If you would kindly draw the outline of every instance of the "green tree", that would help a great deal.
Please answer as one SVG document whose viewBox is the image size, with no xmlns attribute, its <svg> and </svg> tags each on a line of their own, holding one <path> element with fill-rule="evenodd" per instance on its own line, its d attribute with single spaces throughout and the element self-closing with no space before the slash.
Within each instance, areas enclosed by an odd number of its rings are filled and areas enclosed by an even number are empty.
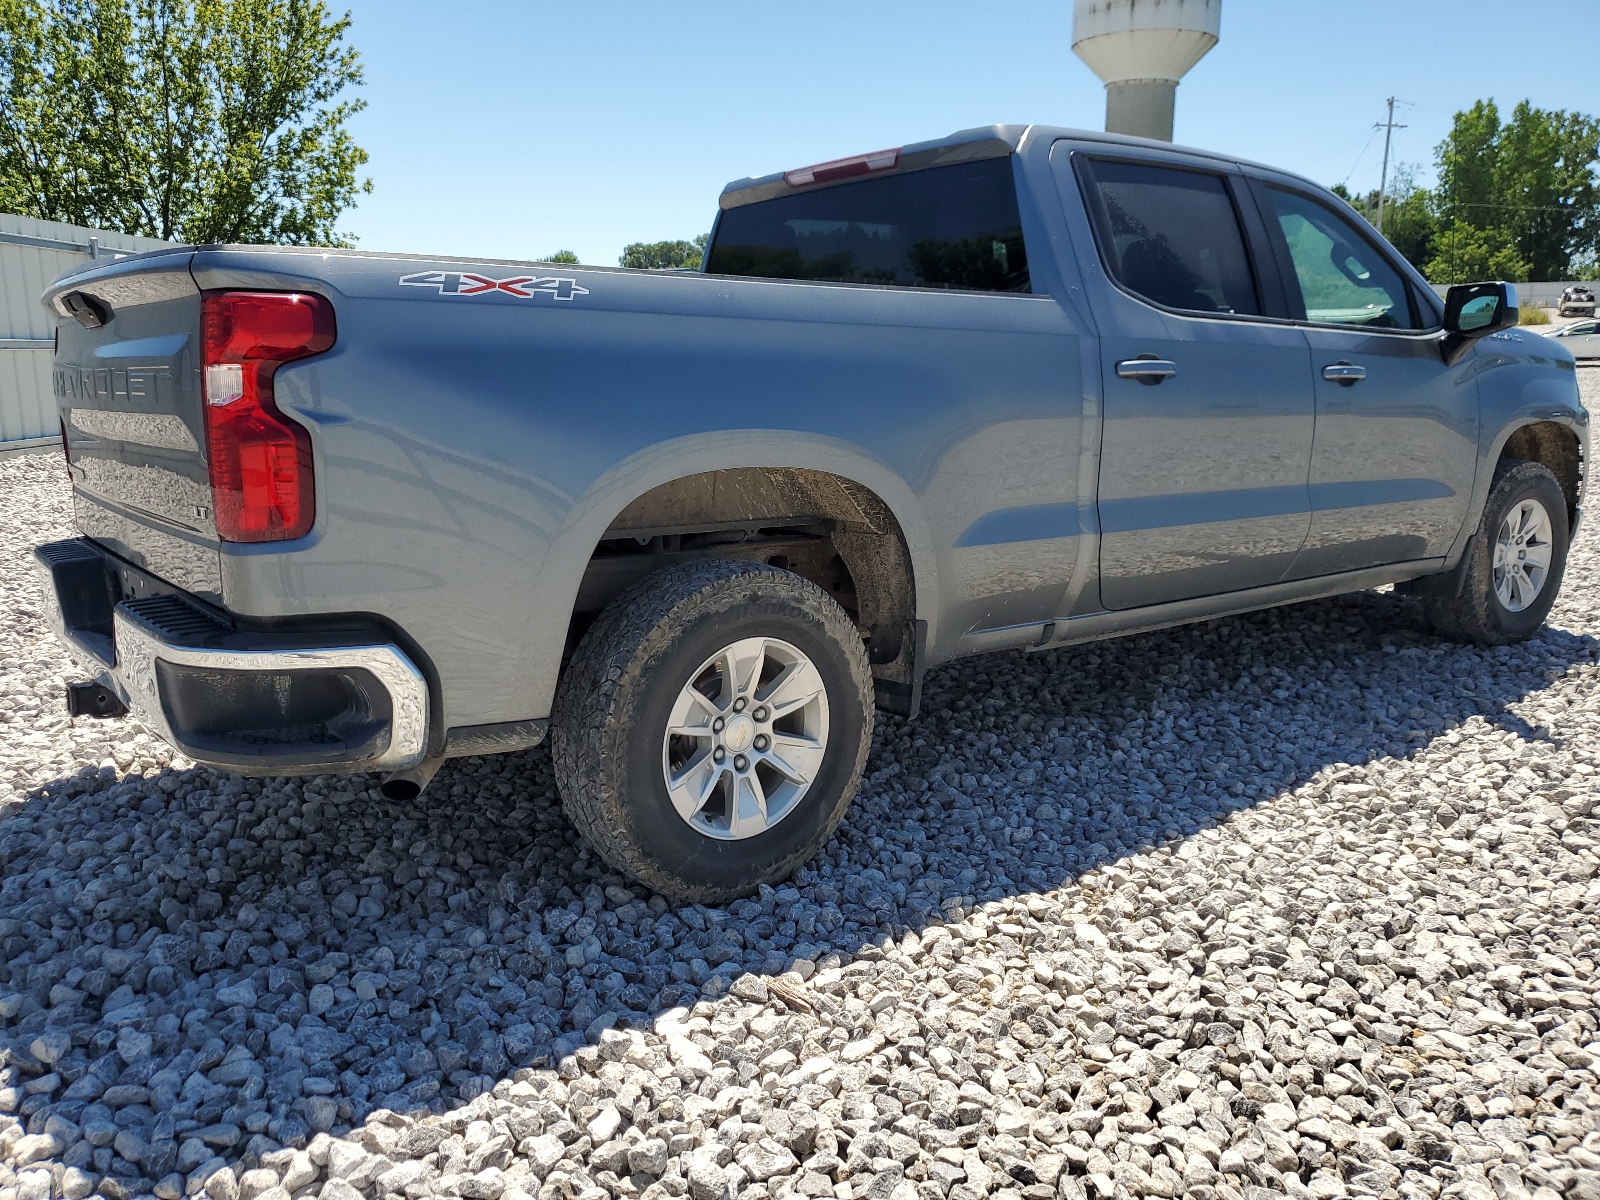
<svg viewBox="0 0 1600 1200">
<path fill-rule="evenodd" d="M 654 243 L 635 243 L 626 245 L 618 262 L 622 267 L 647 269 L 698 269 L 702 262 L 705 248 L 709 240 L 709 234 L 701 234 L 691 241 L 679 240 Z"/>
<path fill-rule="evenodd" d="M 193 243 L 226 242 L 349 244 L 334 223 L 372 183 L 357 174 L 368 159 L 345 127 L 365 101 L 344 97 L 363 81 L 358 53 L 344 42 L 351 18 L 332 19 L 324 0 L 0 0 L 0 211 Z"/>
<path fill-rule="evenodd" d="M 1384 235 L 1401 255 L 1420 269 L 1434 257 L 1439 225 L 1432 208 L 1432 195 L 1426 190 L 1413 186 L 1404 191 L 1392 193 L 1386 200 L 1384 215 Z"/>
<path fill-rule="evenodd" d="M 538 261 L 556 264 L 562 264 L 579 265 L 579 260 L 574 251 L 562 249 L 546 256 Z"/>
<path fill-rule="evenodd" d="M 1423 270 L 1426 277 L 1433 283 L 1452 284 L 1493 279 L 1520 282 L 1529 279 L 1529 264 L 1521 255 L 1510 234 L 1502 228 L 1480 228 L 1461 220 L 1438 232 L 1433 241 L 1434 255 Z"/>
<path fill-rule="evenodd" d="M 1575 260 L 1592 260 L 1600 246 L 1600 182 L 1596 176 L 1596 160 L 1600 153 L 1600 121 L 1583 114 L 1538 109 L 1523 100 L 1505 122 L 1493 101 L 1480 101 L 1468 111 L 1456 114 L 1451 132 L 1437 149 L 1438 181 L 1434 204 L 1442 228 L 1471 227 L 1485 232 L 1481 242 L 1491 248 L 1508 240 L 1528 269 L 1525 277 L 1534 281 L 1568 278 Z"/>
</svg>

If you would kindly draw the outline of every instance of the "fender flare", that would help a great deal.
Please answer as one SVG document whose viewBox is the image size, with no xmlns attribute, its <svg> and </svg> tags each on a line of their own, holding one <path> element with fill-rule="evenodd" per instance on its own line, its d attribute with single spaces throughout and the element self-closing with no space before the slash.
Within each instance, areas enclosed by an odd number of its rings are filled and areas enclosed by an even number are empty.
<svg viewBox="0 0 1600 1200">
<path fill-rule="evenodd" d="M 1446 557 L 1446 566 L 1439 573 L 1411 581 L 1411 594 L 1450 598 L 1459 594 L 1466 548 L 1478 528 L 1498 464 L 1506 445 L 1518 430 L 1537 424 L 1554 423 L 1568 429 L 1578 440 L 1581 452 L 1587 457 L 1588 441 L 1587 424 L 1579 414 L 1565 408 L 1544 410 L 1529 408 L 1516 413 L 1501 425 L 1489 446 L 1480 456 L 1468 510 L 1468 515 Z"/>
<path fill-rule="evenodd" d="M 573 503 L 550 545 L 527 598 L 528 610 L 539 615 L 551 634 L 537 639 L 524 650 L 522 666 L 535 712 L 542 717 L 550 712 L 559 676 L 567 626 L 589 560 L 606 529 L 627 506 L 654 488 L 681 478 L 712 471 L 745 468 L 793 468 L 813 470 L 839 476 L 873 492 L 898 521 L 911 565 L 916 617 L 927 623 L 930 641 L 937 621 L 938 587 L 935 545 L 919 499 L 908 483 L 890 467 L 847 443 L 806 434 L 763 431 L 729 431 L 689 435 L 645 447 L 609 468 Z"/>
</svg>

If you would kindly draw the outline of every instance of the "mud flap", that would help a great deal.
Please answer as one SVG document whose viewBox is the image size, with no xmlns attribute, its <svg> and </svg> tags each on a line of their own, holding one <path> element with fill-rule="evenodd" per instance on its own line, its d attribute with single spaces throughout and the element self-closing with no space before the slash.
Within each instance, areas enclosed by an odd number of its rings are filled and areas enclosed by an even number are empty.
<svg viewBox="0 0 1600 1200">
<path fill-rule="evenodd" d="M 1455 567 L 1443 572 L 1423 576 L 1396 584 L 1394 589 L 1398 594 L 1437 599 L 1455 599 L 1461 594 L 1470 549 L 1462 554 Z"/>
<path fill-rule="evenodd" d="M 912 620 L 908 625 L 907 636 L 903 639 L 901 652 L 893 662 L 873 667 L 874 683 L 874 705 L 879 709 L 909 719 L 915 718 L 920 708 L 926 649 L 927 626 L 924 620 Z"/>
</svg>

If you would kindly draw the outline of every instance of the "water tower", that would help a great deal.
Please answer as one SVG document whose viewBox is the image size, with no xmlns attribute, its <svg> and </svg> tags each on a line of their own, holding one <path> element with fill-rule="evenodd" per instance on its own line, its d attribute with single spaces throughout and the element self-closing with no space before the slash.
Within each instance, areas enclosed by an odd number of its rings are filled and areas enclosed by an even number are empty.
<svg viewBox="0 0 1600 1200">
<path fill-rule="evenodd" d="M 1219 41 L 1221 0 L 1075 0 L 1072 49 L 1106 84 L 1106 131 L 1172 141 L 1175 90 L 1180 79 Z"/>
</svg>

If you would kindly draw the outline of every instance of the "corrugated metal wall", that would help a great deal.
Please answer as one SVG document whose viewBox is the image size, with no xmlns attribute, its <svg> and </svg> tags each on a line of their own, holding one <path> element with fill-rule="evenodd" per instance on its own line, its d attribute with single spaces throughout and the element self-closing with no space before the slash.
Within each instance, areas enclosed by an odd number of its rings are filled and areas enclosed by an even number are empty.
<svg viewBox="0 0 1600 1200">
<path fill-rule="evenodd" d="M 39 301 L 46 286 L 66 271 L 84 263 L 93 252 L 102 257 L 160 248 L 168 242 L 0 213 L 0 451 L 36 439 L 58 438 L 58 425 L 50 383 L 54 323 Z"/>
</svg>

